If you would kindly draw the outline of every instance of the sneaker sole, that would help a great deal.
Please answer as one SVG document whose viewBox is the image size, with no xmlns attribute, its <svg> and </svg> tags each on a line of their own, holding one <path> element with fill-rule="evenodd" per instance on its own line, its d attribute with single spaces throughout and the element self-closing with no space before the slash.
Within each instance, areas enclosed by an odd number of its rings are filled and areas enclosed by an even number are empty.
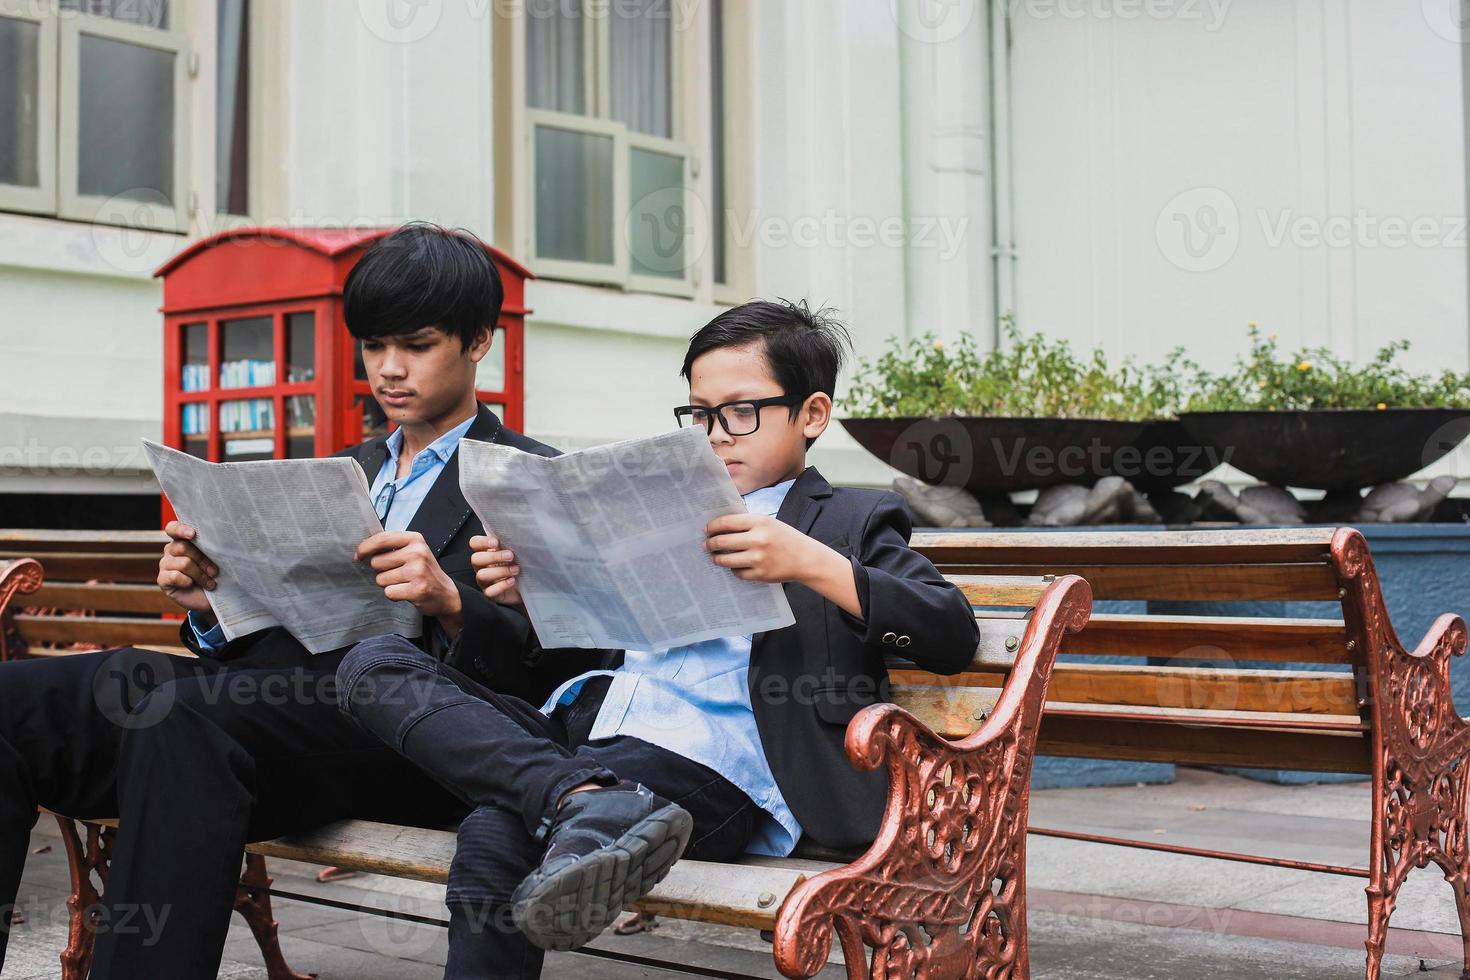
<svg viewBox="0 0 1470 980">
<path fill-rule="evenodd" d="M 514 902 L 512 913 L 515 924 L 531 943 L 545 950 L 564 952 L 584 946 L 614 923 L 625 907 L 643 897 L 664 878 L 683 853 L 692 834 L 692 816 L 682 808 L 671 804 L 642 819 L 611 845 L 535 882 L 525 896 Z"/>
</svg>

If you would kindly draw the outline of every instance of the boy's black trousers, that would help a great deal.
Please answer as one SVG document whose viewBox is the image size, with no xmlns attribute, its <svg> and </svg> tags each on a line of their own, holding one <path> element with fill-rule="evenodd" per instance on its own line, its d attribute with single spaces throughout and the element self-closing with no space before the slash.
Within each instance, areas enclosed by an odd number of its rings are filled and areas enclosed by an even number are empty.
<svg viewBox="0 0 1470 980">
<path fill-rule="evenodd" d="M 462 819 L 468 807 L 341 713 L 337 704 L 335 675 L 342 654 L 312 656 L 293 641 L 259 643 L 232 660 L 193 659 L 129 649 L 0 664 L 0 912 L 0 963 L 38 805 L 77 818 L 121 818 L 103 902 L 92 976 L 93 980 L 213 978 L 217 975 L 246 843 L 304 830 L 347 817 L 439 827 Z"/>
<path fill-rule="evenodd" d="M 671 750 L 628 736 L 589 740 L 609 683 L 605 676 L 588 680 L 571 703 L 558 706 L 549 717 L 521 699 L 487 689 L 398 637 L 379 637 L 362 642 L 347 655 L 339 673 L 343 710 L 476 808 L 460 825 L 446 896 L 450 914 L 450 947 L 445 980 L 532 980 L 540 975 L 543 955 L 514 926 L 510 908 L 513 891 L 539 863 L 558 802 L 567 790 L 588 781 L 632 780 L 687 810 L 693 819 L 693 835 L 684 856 L 705 861 L 729 861 L 741 855 L 763 815 L 749 797 L 720 774 Z"/>
</svg>

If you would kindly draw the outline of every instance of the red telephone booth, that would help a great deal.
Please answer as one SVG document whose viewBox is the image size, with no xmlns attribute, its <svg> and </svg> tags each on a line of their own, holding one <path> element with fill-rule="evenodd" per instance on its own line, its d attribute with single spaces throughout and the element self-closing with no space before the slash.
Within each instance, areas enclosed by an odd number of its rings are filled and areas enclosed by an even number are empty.
<svg viewBox="0 0 1470 980">
<path fill-rule="evenodd" d="M 163 431 L 166 444 L 214 462 L 323 456 L 385 431 L 385 421 L 367 382 L 357 343 L 346 330 L 341 292 L 347 275 L 365 249 L 394 229 L 343 230 L 244 228 L 206 237 L 185 249 L 154 273 L 163 280 L 165 413 Z M 495 248 L 485 246 L 503 281 L 505 298 L 491 351 L 480 365 L 476 392 L 514 429 L 524 428 L 524 283 L 532 274 Z"/>
</svg>

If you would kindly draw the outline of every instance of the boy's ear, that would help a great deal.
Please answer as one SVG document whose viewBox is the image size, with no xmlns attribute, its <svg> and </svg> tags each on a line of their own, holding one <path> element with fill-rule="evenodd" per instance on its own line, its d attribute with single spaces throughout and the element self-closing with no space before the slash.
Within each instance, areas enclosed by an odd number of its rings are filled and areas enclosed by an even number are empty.
<svg viewBox="0 0 1470 980">
<path fill-rule="evenodd" d="M 799 420 L 802 426 L 804 437 L 809 440 L 815 439 L 823 433 L 830 423 L 832 415 L 833 405 L 832 397 L 820 391 L 810 396 L 801 406 Z"/>
<path fill-rule="evenodd" d="M 491 348 L 493 337 L 493 331 L 490 327 L 480 326 L 467 352 L 472 363 L 477 363 L 484 358 Z"/>
</svg>

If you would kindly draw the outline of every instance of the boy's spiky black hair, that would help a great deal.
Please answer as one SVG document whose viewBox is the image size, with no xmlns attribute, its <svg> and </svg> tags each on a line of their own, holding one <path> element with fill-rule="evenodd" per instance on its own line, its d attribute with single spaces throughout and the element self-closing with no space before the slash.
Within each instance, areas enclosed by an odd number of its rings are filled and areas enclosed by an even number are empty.
<svg viewBox="0 0 1470 980">
<path fill-rule="evenodd" d="M 836 379 L 852 347 L 849 331 L 836 317 L 836 310 L 824 307 L 812 311 L 804 300 L 794 302 L 780 298 L 776 301 L 757 300 L 723 311 L 691 337 L 680 373 L 688 382 L 695 359 L 715 349 L 761 344 L 771 374 L 786 394 L 805 400 L 818 391 L 835 398 Z M 796 418 L 800 405 L 790 408 L 791 418 Z"/>
<path fill-rule="evenodd" d="M 349 332 L 358 340 L 410 334 L 430 325 L 459 338 L 463 350 L 469 349 L 481 327 L 494 328 L 502 308 L 504 293 L 500 276 L 482 241 L 464 229 L 451 230 L 432 223 L 414 221 L 395 230 L 369 248 L 348 275 L 344 287 L 344 316 Z"/>
</svg>

